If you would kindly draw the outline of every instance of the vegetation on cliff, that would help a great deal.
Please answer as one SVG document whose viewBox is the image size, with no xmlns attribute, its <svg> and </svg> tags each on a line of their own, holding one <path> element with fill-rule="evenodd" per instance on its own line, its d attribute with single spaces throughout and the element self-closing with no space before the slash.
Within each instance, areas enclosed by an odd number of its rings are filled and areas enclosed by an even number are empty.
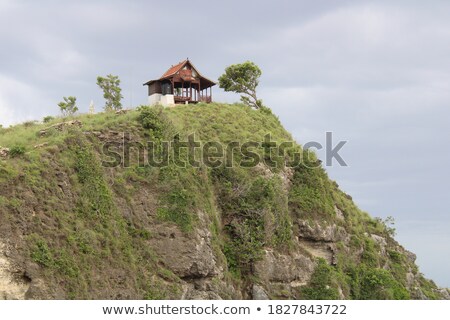
<svg viewBox="0 0 450 320">
<path fill-rule="evenodd" d="M 127 112 L 76 116 L 81 126 L 51 127 L 67 119 L 48 119 L 45 124 L 30 122 L 0 130 L 0 146 L 9 149 L 9 154 L 0 159 L 0 241 L 14 247 L 12 258 L 30 282 L 26 297 L 31 298 L 144 298 L 148 299 L 181 298 L 252 298 L 252 288 L 261 287 L 269 298 L 340 299 L 377 299 L 442 298 L 436 285 L 422 276 L 414 263 L 414 257 L 393 239 L 391 230 L 381 221 L 371 217 L 356 206 L 349 195 L 340 190 L 337 183 L 330 180 L 315 155 L 293 142 L 284 148 L 282 154 L 271 151 L 267 138 L 270 133 L 270 143 L 292 142 L 292 138 L 268 108 L 254 110 L 242 104 L 200 104 L 171 108 L 143 107 Z M 224 147 L 224 160 L 217 156 L 206 159 L 202 147 L 190 152 L 189 146 L 196 144 Z M 167 153 L 167 165 L 149 165 L 149 155 L 141 152 L 149 140 L 156 159 L 163 161 Z M 164 141 L 187 144 L 174 153 L 164 148 Z M 296 155 L 301 155 L 302 162 L 286 168 L 285 163 Z M 238 147 L 229 149 L 230 145 L 243 145 L 252 142 L 243 154 Z M 283 264 L 287 265 L 288 271 L 269 273 Z"/>
</svg>

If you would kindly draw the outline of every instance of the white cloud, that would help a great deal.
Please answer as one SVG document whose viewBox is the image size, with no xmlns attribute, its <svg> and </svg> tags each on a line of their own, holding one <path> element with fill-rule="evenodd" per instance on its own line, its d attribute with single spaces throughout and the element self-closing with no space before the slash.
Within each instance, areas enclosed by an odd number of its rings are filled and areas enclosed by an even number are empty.
<svg viewBox="0 0 450 320">
<path fill-rule="evenodd" d="M 33 120 L 44 115 L 43 111 L 45 106 L 49 104 L 48 99 L 38 90 L 32 86 L 26 83 L 18 81 L 17 80 L 0 76 L 0 124 L 6 126 L 27 120 Z"/>
<path fill-rule="evenodd" d="M 5 99 L 0 95 L 0 125 L 7 126 L 11 124 L 11 119 L 12 121 L 13 116 L 11 111 L 12 109 L 7 103 Z"/>
</svg>

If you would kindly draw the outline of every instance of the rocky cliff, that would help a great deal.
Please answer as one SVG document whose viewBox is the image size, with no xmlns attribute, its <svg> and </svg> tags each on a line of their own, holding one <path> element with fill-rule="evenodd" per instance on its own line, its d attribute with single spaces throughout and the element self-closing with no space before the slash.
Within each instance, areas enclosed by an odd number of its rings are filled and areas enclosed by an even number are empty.
<svg viewBox="0 0 450 320">
<path fill-rule="evenodd" d="M 79 116 L 74 120 L 55 119 L 46 124 L 28 123 L 0 130 L 0 299 L 314 299 L 447 299 L 449 293 L 423 277 L 414 262 L 415 256 L 395 241 L 391 228 L 357 208 L 351 197 L 340 190 L 337 183 L 329 179 L 316 156 L 294 143 L 285 145 L 282 153 L 270 151 L 267 136 L 278 145 L 293 140 L 269 110 L 252 110 L 242 105 L 201 104 L 166 109 L 146 108 L 126 112 Z M 148 150 L 152 151 L 163 164 L 151 164 Z M 230 144 L 237 143 L 241 146 L 249 142 L 247 150 L 237 147 L 228 153 Z M 185 148 L 172 153 L 174 145 L 184 143 Z M 213 159 L 205 158 L 205 144 L 212 148 L 208 150 Z M 298 154 L 302 162 L 287 165 Z M 225 150 L 222 163 L 217 153 L 221 147 Z M 165 141 L 171 142 L 166 151 Z M 169 161 L 164 163 L 166 153 Z"/>
</svg>

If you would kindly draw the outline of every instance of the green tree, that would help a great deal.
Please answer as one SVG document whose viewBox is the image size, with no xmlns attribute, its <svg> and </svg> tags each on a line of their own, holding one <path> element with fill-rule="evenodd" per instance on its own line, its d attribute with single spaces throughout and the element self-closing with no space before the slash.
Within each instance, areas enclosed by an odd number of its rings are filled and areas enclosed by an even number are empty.
<svg viewBox="0 0 450 320">
<path fill-rule="evenodd" d="M 43 118 L 43 123 L 48 123 L 54 119 L 54 117 L 52 116 L 47 116 Z"/>
<path fill-rule="evenodd" d="M 68 116 L 72 115 L 78 111 L 78 107 L 76 105 L 76 97 L 70 96 L 68 97 L 63 97 L 64 101 L 61 101 L 58 105 L 61 111 L 64 116 Z"/>
<path fill-rule="evenodd" d="M 110 74 L 105 77 L 97 77 L 97 85 L 102 89 L 104 94 L 103 96 L 106 100 L 104 109 L 107 111 L 113 111 L 121 110 L 122 108 L 121 100 L 123 97 L 121 94 L 120 81 L 119 77 Z"/>
<path fill-rule="evenodd" d="M 395 237 L 396 234 L 395 221 L 394 217 L 390 216 L 389 216 L 385 219 L 384 219 L 383 223 L 385 226 L 387 232 L 391 237 Z"/>
<path fill-rule="evenodd" d="M 324 259 L 320 258 L 312 276 L 309 285 L 302 289 L 303 298 L 309 300 L 334 300 L 339 299 L 339 294 L 336 276 L 336 273 L 332 266 L 328 265 L 328 264 Z"/>
<path fill-rule="evenodd" d="M 257 109 L 263 108 L 262 100 L 258 99 L 256 95 L 256 89 L 259 83 L 259 78 L 262 73 L 259 67 L 251 61 L 247 61 L 241 64 L 235 64 L 230 66 L 225 69 L 225 73 L 219 77 L 219 86 L 229 93 L 229 91 L 242 94 L 241 97 L 241 101 L 246 104 Z"/>
<path fill-rule="evenodd" d="M 376 220 L 376 221 L 382 225 L 383 225 L 386 232 L 389 236 L 394 237 L 396 236 L 395 220 L 394 217 L 390 216 L 384 219 L 384 220 L 378 217 L 374 219 Z"/>
</svg>

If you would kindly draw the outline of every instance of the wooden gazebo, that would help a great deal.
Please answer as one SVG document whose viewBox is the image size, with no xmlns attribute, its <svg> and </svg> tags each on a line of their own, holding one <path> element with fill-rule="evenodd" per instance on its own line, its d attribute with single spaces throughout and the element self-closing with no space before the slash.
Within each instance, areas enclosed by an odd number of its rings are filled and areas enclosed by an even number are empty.
<svg viewBox="0 0 450 320">
<path fill-rule="evenodd" d="M 148 87 L 149 104 L 152 105 L 157 104 L 168 105 L 204 102 L 209 103 L 212 101 L 212 88 L 216 83 L 209 79 L 201 75 L 191 62 L 187 59 L 177 64 L 172 66 L 158 79 L 149 81 L 145 83 Z"/>
</svg>

